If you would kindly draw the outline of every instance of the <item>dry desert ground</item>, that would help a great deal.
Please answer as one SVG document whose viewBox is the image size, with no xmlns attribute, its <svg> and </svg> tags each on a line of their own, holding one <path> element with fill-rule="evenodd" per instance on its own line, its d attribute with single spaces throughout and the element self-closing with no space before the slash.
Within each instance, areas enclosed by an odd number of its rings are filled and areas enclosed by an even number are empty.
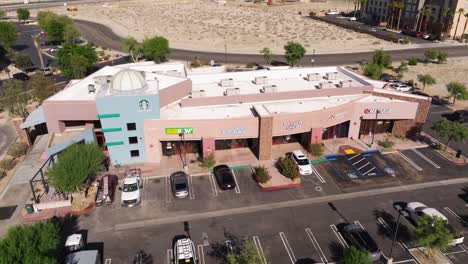
<svg viewBox="0 0 468 264">
<path fill-rule="evenodd" d="M 67 12 L 63 6 L 48 9 L 58 13 L 66 14 L 74 18 L 88 20 L 101 23 L 110 27 L 120 36 L 133 36 L 140 40 L 156 35 L 164 36 L 168 39 L 172 48 L 208 51 L 224 52 L 226 47 L 229 53 L 258 53 L 263 47 L 268 47 L 275 53 L 282 54 L 284 45 L 289 41 L 297 41 L 303 44 L 310 54 L 315 49 L 316 53 L 364 51 L 390 47 L 396 45 L 365 34 L 358 33 L 309 18 L 308 13 L 313 10 L 318 11 L 336 7 L 345 10 L 347 6 L 353 8 L 352 1 L 306 2 L 273 7 L 262 4 L 249 4 L 239 0 L 228 0 L 224 6 L 209 0 L 164 0 L 160 1 L 148 0 L 125 1 L 79 5 L 78 12 Z"/>
</svg>

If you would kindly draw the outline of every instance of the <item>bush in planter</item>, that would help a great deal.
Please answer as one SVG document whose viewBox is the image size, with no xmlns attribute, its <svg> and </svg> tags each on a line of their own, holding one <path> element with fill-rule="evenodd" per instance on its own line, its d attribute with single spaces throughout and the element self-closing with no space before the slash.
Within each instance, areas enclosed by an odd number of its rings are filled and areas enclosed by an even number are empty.
<svg viewBox="0 0 468 264">
<path fill-rule="evenodd" d="M 314 156 L 321 156 L 323 153 L 323 149 L 321 144 L 310 144 L 309 149 L 310 153 Z"/>
<path fill-rule="evenodd" d="M 4 159 L 0 161 L 0 168 L 5 170 L 8 171 L 14 168 L 16 161 L 11 157 L 5 157 Z"/>
<path fill-rule="evenodd" d="M 271 177 L 269 174 L 269 173 L 265 166 L 256 166 L 254 167 L 253 167 L 255 175 L 254 176 L 255 180 L 259 183 L 266 183 Z"/>
<path fill-rule="evenodd" d="M 208 168 L 208 169 L 213 167 L 215 165 L 215 161 L 214 156 L 215 155 L 211 154 L 207 156 L 201 161 L 200 166 L 203 168 Z"/>
<path fill-rule="evenodd" d="M 280 157 L 277 162 L 277 165 L 279 170 L 282 175 L 292 180 L 293 180 L 300 177 L 299 173 L 294 163 L 291 159 L 286 156 L 282 157 Z"/>
<path fill-rule="evenodd" d="M 24 143 L 20 142 L 16 142 L 18 143 L 14 143 L 10 148 L 7 154 L 15 158 L 17 158 L 21 156 L 26 154 L 28 149 L 28 145 Z"/>
<path fill-rule="evenodd" d="M 437 144 L 433 145 L 434 150 L 442 150 L 442 145 L 440 144 Z"/>
<path fill-rule="evenodd" d="M 380 146 L 387 149 L 388 148 L 394 147 L 393 146 L 394 144 L 395 143 L 387 139 L 383 140 L 385 141 L 379 141 L 378 144 Z"/>
<path fill-rule="evenodd" d="M 411 58 L 410 60 L 409 58 L 408 65 L 413 66 L 417 65 L 418 63 L 418 59 L 416 58 Z"/>
</svg>

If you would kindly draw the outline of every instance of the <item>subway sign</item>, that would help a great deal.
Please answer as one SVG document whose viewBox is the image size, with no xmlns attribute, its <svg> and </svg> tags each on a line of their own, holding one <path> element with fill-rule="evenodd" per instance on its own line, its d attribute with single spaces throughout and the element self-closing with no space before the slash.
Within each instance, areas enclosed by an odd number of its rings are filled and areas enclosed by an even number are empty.
<svg viewBox="0 0 468 264">
<path fill-rule="evenodd" d="M 165 128 L 165 134 L 172 135 L 178 135 L 183 133 L 184 134 L 193 134 L 193 128 L 189 127 L 183 127 L 179 128 Z"/>
</svg>

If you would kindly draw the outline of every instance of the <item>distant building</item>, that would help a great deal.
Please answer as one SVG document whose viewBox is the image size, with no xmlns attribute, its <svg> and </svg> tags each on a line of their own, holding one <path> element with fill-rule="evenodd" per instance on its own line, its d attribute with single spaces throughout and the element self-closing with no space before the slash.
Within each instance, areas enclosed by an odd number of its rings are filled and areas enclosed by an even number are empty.
<svg viewBox="0 0 468 264">
<path fill-rule="evenodd" d="M 392 0 L 369 0 L 367 4 L 366 15 L 366 17 L 372 21 L 377 23 L 388 22 L 389 18 L 388 15 L 390 14 L 389 12 L 389 8 L 391 1 Z"/>
</svg>

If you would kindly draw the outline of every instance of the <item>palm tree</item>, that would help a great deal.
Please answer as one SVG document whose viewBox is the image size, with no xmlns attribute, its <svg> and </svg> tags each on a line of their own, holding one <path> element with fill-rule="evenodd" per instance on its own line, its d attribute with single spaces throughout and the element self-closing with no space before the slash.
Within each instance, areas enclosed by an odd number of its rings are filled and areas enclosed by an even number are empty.
<svg viewBox="0 0 468 264">
<path fill-rule="evenodd" d="M 394 1 L 390 3 L 391 12 L 390 21 L 390 28 L 393 28 L 394 13 L 396 12 L 394 12 L 397 7 L 397 2 Z"/>
<path fill-rule="evenodd" d="M 442 30 L 440 31 L 444 32 L 445 30 L 446 25 L 448 21 L 448 15 L 450 11 L 450 8 L 448 7 L 444 7 L 441 9 L 439 21 L 442 21 Z"/>
<path fill-rule="evenodd" d="M 468 12 L 464 14 L 465 18 L 465 23 L 464 28 L 462 32 L 462 37 L 466 34 L 466 32 L 465 34 L 468 23 Z M 463 41 L 463 38 L 462 39 Z"/>
<path fill-rule="evenodd" d="M 455 30 L 453 38 L 454 41 L 456 39 L 457 31 L 459 23 L 461 16 L 464 12 L 464 9 L 462 8 L 458 8 L 460 9 L 456 12 L 459 14 Z"/>
<path fill-rule="evenodd" d="M 366 12 L 368 0 L 360 0 L 361 6 L 361 15 L 364 15 Z"/>
<path fill-rule="evenodd" d="M 425 30 L 426 32 L 427 28 L 430 18 L 429 14 L 430 15 L 432 11 L 430 8 L 424 8 L 422 11 L 422 18 L 424 18 L 425 22 L 424 32 Z M 421 30 L 421 29 L 422 28 L 418 29 Z M 421 23 L 422 25 L 422 20 Z"/>
<path fill-rule="evenodd" d="M 396 4 L 396 8 L 400 9 L 399 10 L 398 17 L 397 28 L 397 32 L 399 29 L 400 23 L 402 12 L 402 11 L 404 7 L 405 6 L 403 2 L 397 2 Z"/>
</svg>

